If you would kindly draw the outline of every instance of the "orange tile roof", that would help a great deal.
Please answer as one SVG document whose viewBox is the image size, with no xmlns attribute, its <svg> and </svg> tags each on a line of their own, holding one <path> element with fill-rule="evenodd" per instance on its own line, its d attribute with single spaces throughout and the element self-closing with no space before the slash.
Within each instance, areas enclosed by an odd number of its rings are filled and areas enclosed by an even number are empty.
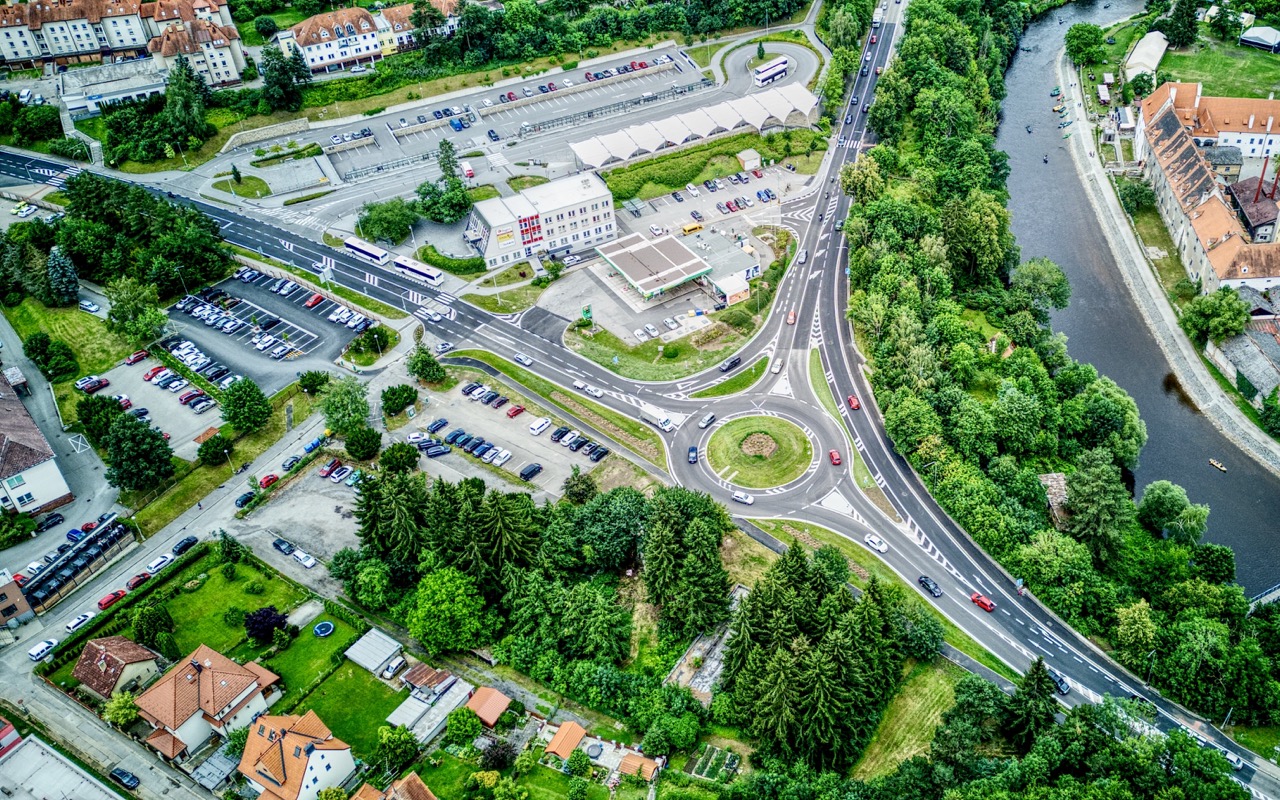
<svg viewBox="0 0 1280 800">
<path fill-rule="evenodd" d="M 475 691 L 467 703 L 467 707 L 474 711 L 483 723 L 488 727 L 493 727 L 502 713 L 506 711 L 512 701 L 499 691 L 491 687 L 481 687 Z"/>
<path fill-rule="evenodd" d="M 556 755 L 567 760 L 577 748 L 585 735 L 585 728 L 573 721 L 569 721 L 562 724 L 550 741 L 545 752 Z"/>
<path fill-rule="evenodd" d="M 402 778 L 392 782 L 388 789 L 384 792 L 367 783 L 363 784 L 348 800 L 438 800 L 422 780 L 418 774 L 412 772 Z"/>
<path fill-rule="evenodd" d="M 202 19 L 195 19 L 190 22 L 166 27 L 159 36 L 153 37 L 147 44 L 148 52 L 158 53 L 167 58 L 179 55 L 188 55 L 201 52 L 204 45 L 212 43 L 215 47 L 228 47 L 231 40 L 240 39 L 238 31 L 233 25 L 221 26 Z"/>
<path fill-rule="evenodd" d="M 262 716 L 250 725 L 250 732 L 238 767 L 238 771 L 266 789 L 260 797 L 294 800 L 301 791 L 310 754 L 315 749 L 334 750 L 350 749 L 348 745 L 334 737 L 315 712 L 309 710 L 304 715 Z"/>
<path fill-rule="evenodd" d="M 146 743 L 167 758 L 174 759 L 186 749 L 186 744 L 176 736 L 161 728 L 157 728 L 146 738 Z"/>
<path fill-rule="evenodd" d="M 375 33 L 377 28 L 373 16 L 363 8 L 343 8 L 313 16 L 289 28 L 296 42 L 301 48 L 335 40 L 333 29 L 339 26 L 344 30 L 343 37 L 347 36 L 346 28 L 350 25 L 355 35 Z"/>
<path fill-rule="evenodd" d="M 125 637 L 116 635 L 88 641 L 73 671 L 74 678 L 103 697 L 109 697 L 114 690 L 125 667 L 131 664 L 156 659 L 155 653 Z"/>
<path fill-rule="evenodd" d="M 277 675 L 257 665 L 241 665 L 202 644 L 196 651 L 165 675 L 136 699 L 139 710 L 153 723 L 174 731 L 193 715 L 202 712 L 215 719 L 225 716 L 227 708 L 246 689 L 255 684 L 260 692 L 278 679 Z"/>
<path fill-rule="evenodd" d="M 1247 244 L 1237 237 L 1217 249 L 1225 251 L 1220 255 L 1215 251 L 1210 253 L 1210 259 L 1214 266 L 1215 272 L 1221 280 L 1232 280 L 1280 277 L 1280 243 L 1256 244 Z"/>
<path fill-rule="evenodd" d="M 623 757 L 618 770 L 623 774 L 631 775 L 639 773 L 646 780 L 652 780 L 658 768 L 658 763 L 637 753 L 629 753 Z"/>
</svg>

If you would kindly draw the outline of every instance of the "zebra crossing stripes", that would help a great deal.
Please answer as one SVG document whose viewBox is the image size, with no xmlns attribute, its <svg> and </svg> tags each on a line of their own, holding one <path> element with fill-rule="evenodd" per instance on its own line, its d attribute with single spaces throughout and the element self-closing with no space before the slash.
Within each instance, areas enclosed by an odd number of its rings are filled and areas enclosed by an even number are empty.
<svg viewBox="0 0 1280 800">
<path fill-rule="evenodd" d="M 436 295 L 435 299 L 439 302 L 446 305 L 451 305 L 457 298 L 447 293 L 441 292 Z"/>
<path fill-rule="evenodd" d="M 371 286 L 375 287 L 379 286 L 379 277 L 373 273 L 365 272 L 364 275 L 364 281 Z"/>
<path fill-rule="evenodd" d="M 82 169 L 78 167 L 69 167 L 59 172 L 48 168 L 38 168 L 33 171 L 49 176 L 45 183 L 56 188 L 61 188 L 66 182 L 80 173 Z"/>
</svg>

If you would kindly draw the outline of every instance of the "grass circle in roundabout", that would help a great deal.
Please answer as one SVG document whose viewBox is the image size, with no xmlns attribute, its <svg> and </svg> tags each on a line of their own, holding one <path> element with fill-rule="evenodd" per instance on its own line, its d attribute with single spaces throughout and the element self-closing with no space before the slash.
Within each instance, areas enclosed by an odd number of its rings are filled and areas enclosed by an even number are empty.
<svg viewBox="0 0 1280 800">
<path fill-rule="evenodd" d="M 706 457 L 708 463 L 721 479 L 738 486 L 757 489 L 781 486 L 803 475 L 812 461 L 812 448 L 806 433 L 796 424 L 777 417 L 767 416 L 748 416 L 728 421 L 714 430 L 707 446 Z"/>
</svg>

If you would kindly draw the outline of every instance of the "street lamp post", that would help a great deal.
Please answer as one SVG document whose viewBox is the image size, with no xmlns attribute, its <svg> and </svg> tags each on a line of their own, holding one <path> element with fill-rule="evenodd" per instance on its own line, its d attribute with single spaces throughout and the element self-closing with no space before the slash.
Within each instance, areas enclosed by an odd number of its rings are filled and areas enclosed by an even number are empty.
<svg viewBox="0 0 1280 800">
<path fill-rule="evenodd" d="M 1149 663 L 1149 667 L 1145 683 L 1150 684 L 1151 676 L 1154 666 L 1154 658 L 1158 650 L 1154 648 L 1147 656 Z"/>
</svg>

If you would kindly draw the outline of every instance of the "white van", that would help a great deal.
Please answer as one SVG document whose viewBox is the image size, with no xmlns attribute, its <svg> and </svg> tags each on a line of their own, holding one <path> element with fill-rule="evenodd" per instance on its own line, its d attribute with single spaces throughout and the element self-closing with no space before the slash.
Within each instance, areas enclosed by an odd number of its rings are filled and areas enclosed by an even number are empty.
<svg viewBox="0 0 1280 800">
<path fill-rule="evenodd" d="M 47 639 L 39 643 L 29 650 L 28 655 L 33 662 L 39 662 L 49 655 L 57 644 L 57 639 Z"/>
<path fill-rule="evenodd" d="M 551 419 L 544 417 L 536 420 L 530 424 L 529 429 L 530 433 L 535 436 L 539 435 L 546 431 L 551 426 Z"/>
<path fill-rule="evenodd" d="M 574 389 L 580 391 L 584 391 L 589 387 L 584 381 L 580 380 L 575 380 L 572 385 Z"/>
<path fill-rule="evenodd" d="M 805 249 L 800 251 L 797 257 L 796 262 L 799 264 L 805 264 L 808 259 L 808 253 L 807 249 Z"/>
</svg>

